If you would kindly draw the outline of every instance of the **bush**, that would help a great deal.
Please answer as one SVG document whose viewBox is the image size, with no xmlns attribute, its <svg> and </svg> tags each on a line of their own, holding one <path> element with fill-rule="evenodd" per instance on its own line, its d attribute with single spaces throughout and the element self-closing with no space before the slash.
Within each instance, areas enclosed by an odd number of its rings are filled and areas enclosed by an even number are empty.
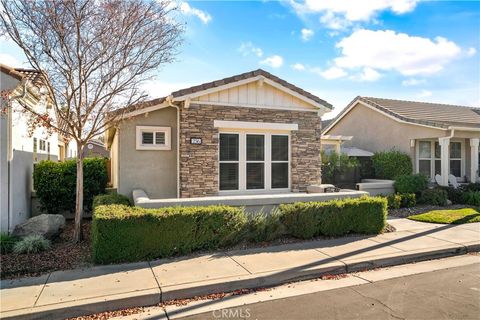
<svg viewBox="0 0 480 320">
<path fill-rule="evenodd" d="M 363 198 L 351 199 L 335 200 L 324 202 L 315 202 L 286 204 L 279 206 L 282 213 L 281 219 L 288 233 L 296 237 L 306 239 L 319 235 L 325 235 L 329 236 L 342 235 L 352 232 L 355 233 L 376 234 L 382 231 L 386 225 L 387 205 L 387 200 L 380 197 L 361 197 Z"/>
<path fill-rule="evenodd" d="M 13 246 L 13 251 L 18 254 L 31 253 L 37 253 L 46 250 L 50 248 L 50 241 L 44 238 L 40 235 L 32 235 L 26 237 L 19 241 L 15 243 L 14 248 Z"/>
<path fill-rule="evenodd" d="M 247 237 L 249 241 L 256 242 L 272 241 L 282 236 L 285 232 L 283 224 L 281 222 L 281 218 L 282 212 L 279 210 L 274 210 L 269 214 L 265 214 L 261 213 L 252 215 L 249 219 L 248 224 L 248 233 Z"/>
<path fill-rule="evenodd" d="M 321 153 L 321 166 L 322 178 L 325 182 L 330 183 L 335 183 L 335 176 L 345 174 L 350 170 L 357 167 L 359 163 L 355 157 L 350 157 L 346 154 L 343 153 L 339 154 L 334 151 L 327 153 L 322 150 Z"/>
<path fill-rule="evenodd" d="M 402 199 L 401 195 L 397 193 L 398 194 L 392 194 L 387 196 L 387 205 L 389 209 L 397 209 L 401 208 L 402 200 Z"/>
<path fill-rule="evenodd" d="M 480 191 L 467 191 L 462 194 L 463 199 L 463 203 L 469 205 L 476 206 L 480 206 Z"/>
<path fill-rule="evenodd" d="M 447 198 L 454 204 L 464 204 L 464 197 L 463 199 L 464 192 L 462 188 L 455 188 L 451 187 L 439 186 L 438 189 L 444 190 L 447 194 Z"/>
<path fill-rule="evenodd" d="M 93 213 L 92 232 L 92 255 L 95 263 L 107 263 L 125 261 L 134 261 L 171 256 L 177 254 L 183 254 L 202 249 L 213 249 L 238 242 L 247 223 L 247 218 L 244 209 L 224 206 L 186 207 L 175 207 L 155 209 L 147 209 L 122 205 L 97 206 Z"/>
<path fill-rule="evenodd" d="M 394 183 L 394 185 L 396 192 L 404 194 L 405 193 L 409 193 L 420 194 L 423 190 L 427 189 L 428 183 L 428 179 L 425 175 L 419 174 L 413 175 L 402 175 L 397 177 Z"/>
<path fill-rule="evenodd" d="M 413 170 L 412 162 L 410 157 L 408 154 L 394 150 L 390 150 L 392 151 L 376 152 L 372 158 L 372 163 L 376 178 L 394 180 L 398 177 L 402 175 L 408 175 L 412 174 Z"/>
<path fill-rule="evenodd" d="M 447 193 L 446 191 L 440 188 L 436 188 L 434 189 L 429 189 L 422 191 L 419 201 L 420 203 L 432 205 L 445 206 L 447 205 L 447 199 L 448 201 Z"/>
<path fill-rule="evenodd" d="M 96 209 L 94 208 L 101 205 L 107 205 L 116 204 L 130 206 L 131 204 L 129 198 L 123 195 L 114 193 L 110 193 L 112 194 L 102 194 L 95 196 L 93 200 L 92 209 Z"/>
<path fill-rule="evenodd" d="M 392 194 L 387 196 L 388 208 L 390 209 L 394 209 L 410 207 L 414 207 L 416 204 L 416 195 L 413 193 L 406 193 L 402 194 L 396 193 L 397 194 Z"/>
<path fill-rule="evenodd" d="M 7 233 L 2 233 L 4 232 L 0 233 L 0 248 L 1 254 L 5 254 L 10 252 L 12 251 L 15 244 L 15 243 L 20 240 L 16 237 Z"/>
<path fill-rule="evenodd" d="M 69 160 L 64 162 L 42 161 L 35 165 L 33 174 L 34 182 L 34 188 L 38 197 L 43 210 L 50 214 L 57 214 L 63 211 L 68 211 L 72 212 L 75 210 L 76 188 L 76 160 Z M 97 158 L 88 158 L 84 160 L 84 209 L 91 210 L 93 197 L 104 192 L 107 184 L 108 177 L 106 163 L 105 159 Z"/>
<path fill-rule="evenodd" d="M 460 188 L 465 191 L 476 191 L 480 192 L 480 183 L 470 183 L 465 185 L 464 185 Z"/>
</svg>

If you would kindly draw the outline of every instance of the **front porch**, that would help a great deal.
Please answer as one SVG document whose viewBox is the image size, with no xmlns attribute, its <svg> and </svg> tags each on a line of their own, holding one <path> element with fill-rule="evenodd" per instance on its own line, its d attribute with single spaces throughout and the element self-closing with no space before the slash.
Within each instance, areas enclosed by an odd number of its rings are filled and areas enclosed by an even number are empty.
<svg viewBox="0 0 480 320">
<path fill-rule="evenodd" d="M 445 186 L 449 186 L 449 175 L 453 175 L 458 182 L 479 182 L 479 136 L 478 132 L 461 132 L 456 135 L 453 130 L 449 136 L 434 138 L 417 139 L 411 140 L 411 147 L 414 148 L 414 162 L 415 172 L 423 174 L 429 177 L 433 183 L 435 176 L 440 174 L 440 185 Z"/>
</svg>

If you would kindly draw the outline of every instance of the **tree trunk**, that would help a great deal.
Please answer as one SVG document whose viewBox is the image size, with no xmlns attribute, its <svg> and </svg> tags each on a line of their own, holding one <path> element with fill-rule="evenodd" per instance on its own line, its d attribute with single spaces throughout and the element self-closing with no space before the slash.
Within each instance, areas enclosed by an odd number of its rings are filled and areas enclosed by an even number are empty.
<svg viewBox="0 0 480 320">
<path fill-rule="evenodd" d="M 75 216 L 74 235 L 73 240 L 77 243 L 81 241 L 83 237 L 82 230 L 83 206 L 83 145 L 77 144 L 77 156 L 76 163 L 77 167 L 76 190 L 76 197 Z"/>
</svg>

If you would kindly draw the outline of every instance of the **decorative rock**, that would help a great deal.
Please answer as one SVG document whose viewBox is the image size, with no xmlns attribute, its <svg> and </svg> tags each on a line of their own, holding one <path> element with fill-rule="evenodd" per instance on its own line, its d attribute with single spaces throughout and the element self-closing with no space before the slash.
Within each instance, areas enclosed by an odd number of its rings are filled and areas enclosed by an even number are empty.
<svg viewBox="0 0 480 320">
<path fill-rule="evenodd" d="M 65 219 L 63 215 L 57 214 L 41 214 L 41 215 L 33 217 L 29 219 L 23 223 L 16 226 L 13 232 L 13 236 L 23 237 L 31 235 L 40 235 L 46 238 L 50 239 L 58 236 L 61 232 L 65 225 Z"/>
<path fill-rule="evenodd" d="M 453 204 L 451 200 L 447 199 L 447 206 L 449 206 Z"/>
</svg>

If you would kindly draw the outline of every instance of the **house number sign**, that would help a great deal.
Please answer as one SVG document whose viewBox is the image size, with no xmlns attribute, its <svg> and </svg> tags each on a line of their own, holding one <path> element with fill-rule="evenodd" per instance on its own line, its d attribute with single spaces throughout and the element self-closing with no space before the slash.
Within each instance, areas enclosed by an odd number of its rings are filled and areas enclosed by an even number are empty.
<svg viewBox="0 0 480 320">
<path fill-rule="evenodd" d="M 191 137 L 193 138 L 190 138 L 190 143 L 196 145 L 201 145 L 202 143 L 202 138 L 195 137 Z"/>
</svg>

